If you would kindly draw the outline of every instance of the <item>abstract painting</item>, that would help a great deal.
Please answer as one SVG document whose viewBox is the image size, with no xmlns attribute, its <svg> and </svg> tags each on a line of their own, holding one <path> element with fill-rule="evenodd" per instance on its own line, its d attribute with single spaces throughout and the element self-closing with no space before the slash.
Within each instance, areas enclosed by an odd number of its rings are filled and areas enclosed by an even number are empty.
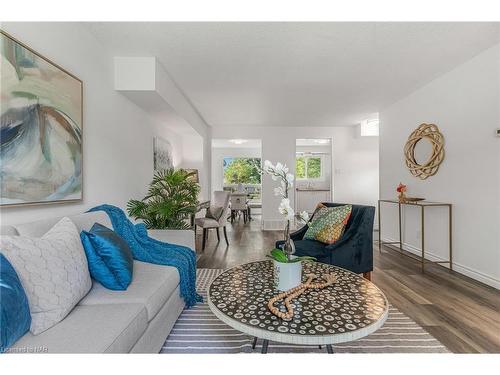
<svg viewBox="0 0 500 375">
<path fill-rule="evenodd" d="M 82 103 L 83 85 L 81 80 L 71 74 L 0 30 L 0 178 L 1 184 L 0 205 L 5 206 L 25 204 L 63 202 L 82 200 Z"/>
<path fill-rule="evenodd" d="M 173 168 L 172 148 L 171 143 L 159 137 L 154 137 L 153 147 L 154 165 L 154 170 L 159 171 Z"/>
</svg>

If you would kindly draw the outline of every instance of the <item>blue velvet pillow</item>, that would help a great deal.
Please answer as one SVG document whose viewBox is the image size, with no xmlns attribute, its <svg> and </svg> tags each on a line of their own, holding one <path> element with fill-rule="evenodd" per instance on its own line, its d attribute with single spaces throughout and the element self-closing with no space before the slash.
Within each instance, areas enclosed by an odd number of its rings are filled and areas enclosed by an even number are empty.
<svg viewBox="0 0 500 375">
<path fill-rule="evenodd" d="M 132 252 L 126 241 L 112 230 L 96 222 L 91 228 L 90 232 L 82 231 L 80 235 L 87 258 L 91 276 L 105 287 L 114 290 L 126 290 L 132 280 L 133 260 Z"/>
<path fill-rule="evenodd" d="M 28 301 L 27 297 L 17 274 L 13 267 L 4 255 L 0 253 L 0 354 L 7 349 L 26 333 L 30 328 L 31 322 L 31 318 Z"/>
</svg>

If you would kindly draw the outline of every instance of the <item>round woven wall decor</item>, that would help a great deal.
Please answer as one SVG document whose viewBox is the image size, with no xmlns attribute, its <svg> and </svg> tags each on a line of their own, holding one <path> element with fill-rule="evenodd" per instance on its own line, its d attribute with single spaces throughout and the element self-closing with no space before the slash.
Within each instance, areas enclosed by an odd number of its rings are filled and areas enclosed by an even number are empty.
<svg viewBox="0 0 500 375">
<path fill-rule="evenodd" d="M 444 148 L 444 137 L 435 124 L 427 124 L 423 123 L 411 133 L 404 148 L 405 160 L 407 167 L 414 176 L 423 180 L 430 176 L 435 175 L 444 158 L 445 153 Z M 415 148 L 418 142 L 425 140 L 430 142 L 432 146 L 432 152 L 428 159 L 425 163 L 420 164 L 416 161 L 415 154 Z"/>
</svg>

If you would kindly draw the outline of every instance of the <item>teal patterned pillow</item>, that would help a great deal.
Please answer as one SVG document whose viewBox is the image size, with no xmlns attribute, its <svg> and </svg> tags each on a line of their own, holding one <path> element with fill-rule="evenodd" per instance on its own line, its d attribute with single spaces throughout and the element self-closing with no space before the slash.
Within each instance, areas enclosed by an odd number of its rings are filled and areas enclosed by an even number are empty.
<svg viewBox="0 0 500 375">
<path fill-rule="evenodd" d="M 333 207 L 327 207 L 321 204 L 320 203 L 317 207 L 315 212 L 311 221 L 308 225 L 309 227 L 304 236 L 303 239 L 315 239 L 315 237 L 323 227 L 323 220 L 328 214 Z"/>
<path fill-rule="evenodd" d="M 321 205 L 317 209 L 312 221 L 309 225 L 308 229 L 304 236 L 304 239 L 310 239 L 317 240 L 326 244 L 331 244 L 338 240 L 342 234 L 352 211 L 352 206 L 350 205 L 337 206 L 333 207 L 328 207 Z"/>
</svg>

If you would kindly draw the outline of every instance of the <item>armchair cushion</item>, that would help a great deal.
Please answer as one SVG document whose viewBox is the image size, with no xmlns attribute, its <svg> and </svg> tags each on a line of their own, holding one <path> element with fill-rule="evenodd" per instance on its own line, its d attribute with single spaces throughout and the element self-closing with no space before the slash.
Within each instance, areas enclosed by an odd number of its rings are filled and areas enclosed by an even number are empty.
<svg viewBox="0 0 500 375">
<path fill-rule="evenodd" d="M 326 263 L 330 263 L 331 255 L 331 251 L 328 250 L 323 243 L 315 240 L 304 239 L 294 242 L 295 248 L 295 255 L 300 256 L 311 256 L 316 258 L 320 262 Z"/>
</svg>

